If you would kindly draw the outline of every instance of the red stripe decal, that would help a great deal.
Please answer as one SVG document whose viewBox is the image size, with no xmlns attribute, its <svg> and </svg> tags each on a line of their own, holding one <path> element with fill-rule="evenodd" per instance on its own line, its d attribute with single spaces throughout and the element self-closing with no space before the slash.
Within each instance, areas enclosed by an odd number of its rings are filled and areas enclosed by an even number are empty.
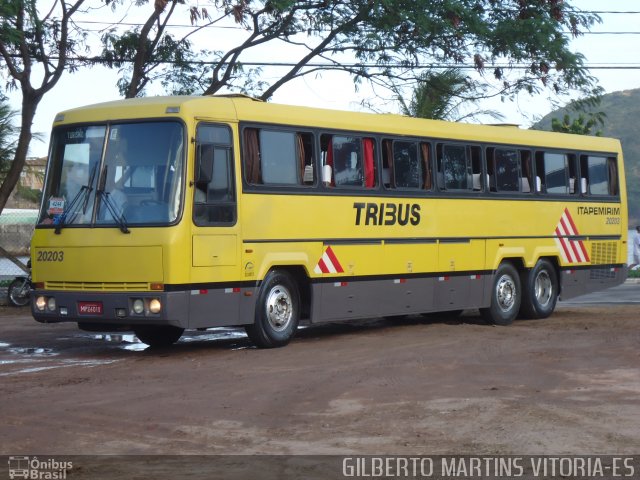
<svg viewBox="0 0 640 480">
<path fill-rule="evenodd" d="M 325 252 L 329 258 L 334 267 L 338 273 L 343 273 L 344 271 L 340 263 L 332 250 L 330 246 L 328 246 L 326 252 Z"/>
<path fill-rule="evenodd" d="M 572 230 L 576 236 L 578 234 L 578 230 L 574 222 L 570 213 L 566 207 L 565 209 L 565 213 L 568 220 L 571 225 L 572 229 Z"/>
<path fill-rule="evenodd" d="M 321 258 L 318 263 L 318 266 L 322 273 L 329 273 L 329 270 L 326 265 L 323 259 Z"/>
</svg>

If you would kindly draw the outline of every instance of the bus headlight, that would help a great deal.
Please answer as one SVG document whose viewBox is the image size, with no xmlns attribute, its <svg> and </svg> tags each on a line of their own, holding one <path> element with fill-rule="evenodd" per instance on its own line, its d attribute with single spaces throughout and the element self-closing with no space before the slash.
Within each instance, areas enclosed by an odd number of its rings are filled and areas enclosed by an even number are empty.
<svg viewBox="0 0 640 480">
<path fill-rule="evenodd" d="M 36 300 L 35 305 L 38 311 L 44 311 L 46 307 L 47 303 L 46 298 L 42 296 L 38 296 Z"/>
<path fill-rule="evenodd" d="M 48 310 L 52 312 L 56 310 L 56 302 L 54 297 L 50 297 L 47 301 L 47 306 Z"/>
<path fill-rule="evenodd" d="M 142 299 L 135 299 L 132 306 L 134 313 L 139 314 L 145 313 L 144 312 L 144 303 Z"/>
<path fill-rule="evenodd" d="M 161 310 L 161 303 L 159 299 L 154 298 L 150 300 L 149 305 L 149 310 L 151 313 L 156 314 L 160 312 Z"/>
</svg>

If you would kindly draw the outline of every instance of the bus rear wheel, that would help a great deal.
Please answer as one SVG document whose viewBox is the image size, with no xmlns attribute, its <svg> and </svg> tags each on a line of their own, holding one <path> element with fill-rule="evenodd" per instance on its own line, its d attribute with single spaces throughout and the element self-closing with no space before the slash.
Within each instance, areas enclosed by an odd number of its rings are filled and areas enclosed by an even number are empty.
<svg viewBox="0 0 640 480">
<path fill-rule="evenodd" d="M 521 284 L 518 272 L 512 264 L 508 263 L 504 263 L 499 266 L 496 272 L 491 293 L 491 302 L 489 307 L 480 310 L 482 315 L 487 322 L 492 324 L 505 326 L 511 324 L 519 312 L 521 300 Z"/>
<path fill-rule="evenodd" d="M 290 275 L 284 271 L 274 270 L 269 272 L 263 281 L 257 299 L 254 323 L 245 327 L 248 336 L 255 345 L 261 348 L 271 348 L 284 346 L 288 344 L 295 334 L 300 319 L 300 297 L 297 285 Z"/>
<path fill-rule="evenodd" d="M 520 313 L 522 317 L 532 319 L 541 319 L 546 318 L 554 312 L 558 297 L 558 281 L 555 269 L 552 263 L 545 259 L 540 259 L 532 269 L 522 274 L 523 295 Z"/>
<path fill-rule="evenodd" d="M 167 347 L 177 342 L 184 332 L 183 328 L 171 326 L 146 326 L 141 326 L 135 327 L 134 332 L 140 341 L 148 345 L 153 348 Z"/>
</svg>

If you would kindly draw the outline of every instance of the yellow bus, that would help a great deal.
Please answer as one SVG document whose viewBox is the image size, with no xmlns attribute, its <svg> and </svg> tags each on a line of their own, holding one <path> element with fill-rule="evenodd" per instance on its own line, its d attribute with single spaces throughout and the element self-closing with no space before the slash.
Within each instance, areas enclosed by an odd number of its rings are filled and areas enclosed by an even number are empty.
<svg viewBox="0 0 640 480">
<path fill-rule="evenodd" d="M 471 125 L 402 117 L 277 105 L 240 96 L 182 97 L 121 100 L 65 111 L 54 120 L 42 205 L 31 248 L 34 288 L 32 312 L 38 322 L 76 322 L 85 331 L 132 329 L 143 342 L 156 347 L 177 342 L 184 330 L 243 325 L 253 343 L 263 348 L 287 345 L 300 325 L 363 318 L 479 309 L 488 322 L 505 326 L 518 317 L 543 318 L 553 313 L 557 301 L 620 284 L 627 275 L 627 209 L 622 150 L 618 140 L 523 130 L 513 127 Z"/>
</svg>

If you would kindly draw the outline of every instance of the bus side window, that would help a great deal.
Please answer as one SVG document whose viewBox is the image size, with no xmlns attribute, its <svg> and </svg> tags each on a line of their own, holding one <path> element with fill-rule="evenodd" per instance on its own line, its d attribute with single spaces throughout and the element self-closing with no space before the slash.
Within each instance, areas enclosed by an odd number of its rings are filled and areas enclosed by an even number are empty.
<svg viewBox="0 0 640 480">
<path fill-rule="evenodd" d="M 243 132 L 243 155 L 245 178 L 248 183 L 254 185 L 301 185 L 314 183 L 314 176 L 312 156 L 313 152 L 313 139 L 311 134 L 267 129 L 245 128 Z"/>
<path fill-rule="evenodd" d="M 197 134 L 198 143 L 196 147 L 196 175 L 194 181 L 194 206 L 193 215 L 194 223 L 201 226 L 223 224 L 234 224 L 236 220 L 236 208 L 233 163 L 230 144 L 230 133 L 226 127 L 207 125 L 200 125 Z M 225 132 L 216 132 L 212 130 L 222 130 Z M 217 143 L 223 141 L 226 145 Z"/>
<path fill-rule="evenodd" d="M 581 187 L 581 193 L 596 196 L 600 196 L 617 195 L 617 167 L 615 158 L 611 158 L 588 155 L 583 155 L 580 157 Z"/>
<path fill-rule="evenodd" d="M 536 161 L 536 191 L 541 193 L 558 194 L 569 194 L 569 180 L 568 176 L 569 170 L 569 159 L 570 155 L 559 153 L 537 151 L 535 155 Z"/>
<path fill-rule="evenodd" d="M 375 159 L 375 144 L 374 139 L 323 134 L 321 138 L 321 143 L 323 174 L 323 182 L 326 186 L 337 187 L 354 187 L 375 188 L 377 185 Z"/>
<path fill-rule="evenodd" d="M 521 187 L 520 157 L 519 152 L 515 149 L 510 149 L 496 148 L 493 154 L 493 161 L 495 174 L 496 188 L 498 192 L 519 192 Z"/>
<path fill-rule="evenodd" d="M 396 188 L 419 189 L 423 187 L 423 181 L 422 163 L 417 142 L 397 141 L 393 141 L 393 160 L 394 182 Z"/>
<path fill-rule="evenodd" d="M 559 153 L 544 152 L 544 158 L 545 184 L 547 193 L 556 194 L 567 194 L 569 190 L 568 185 L 567 171 L 568 169 L 568 155 Z"/>
<path fill-rule="evenodd" d="M 462 145 L 450 145 L 438 144 L 437 149 L 437 176 L 439 188 L 445 190 L 472 190 L 472 176 L 471 163 L 469 157 L 469 149 Z"/>
</svg>

